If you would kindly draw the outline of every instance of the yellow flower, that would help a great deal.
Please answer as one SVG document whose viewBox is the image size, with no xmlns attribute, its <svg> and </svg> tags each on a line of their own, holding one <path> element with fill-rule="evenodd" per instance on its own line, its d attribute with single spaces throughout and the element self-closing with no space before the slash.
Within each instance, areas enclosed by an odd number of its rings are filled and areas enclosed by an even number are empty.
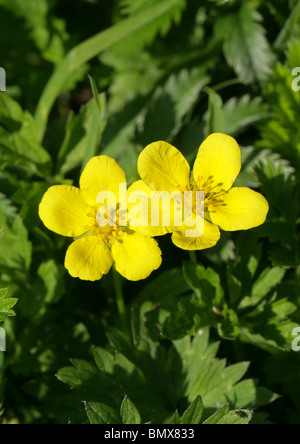
<svg viewBox="0 0 300 444">
<path fill-rule="evenodd" d="M 220 229 L 227 231 L 246 230 L 264 224 L 269 208 L 268 202 L 262 195 L 248 188 L 232 187 L 241 169 L 241 151 L 236 141 L 228 135 L 217 133 L 209 136 L 200 147 L 194 166 L 192 179 L 189 164 L 179 150 L 164 141 L 152 143 L 143 150 L 138 160 L 138 170 L 146 188 L 152 191 L 166 191 L 170 193 L 177 191 L 183 195 L 187 191 L 202 191 L 204 195 L 204 217 L 202 221 L 204 228 L 203 235 L 196 237 L 186 237 L 187 225 L 183 219 L 181 227 L 175 226 L 165 227 L 165 232 L 172 232 L 172 240 L 175 245 L 185 250 L 199 250 L 213 247 L 220 238 Z M 140 184 L 134 187 L 142 187 Z"/>
<path fill-rule="evenodd" d="M 39 215 L 45 226 L 52 231 L 61 235 L 77 239 L 70 245 L 65 258 L 65 265 L 71 276 L 90 281 L 100 280 L 103 275 L 107 274 L 112 266 L 123 276 L 129 280 L 136 281 L 146 278 L 161 265 L 161 252 L 156 241 L 149 237 L 144 236 L 128 225 L 120 224 L 120 214 L 118 208 L 120 207 L 119 184 L 126 184 L 126 175 L 113 158 L 105 156 L 99 156 L 91 159 L 82 173 L 80 180 L 80 188 L 65 185 L 53 186 L 45 193 L 39 208 Z M 113 192 L 116 199 L 115 220 L 115 225 L 100 226 L 97 219 L 99 209 L 103 207 L 104 202 L 100 204 L 98 197 L 100 192 Z M 107 207 L 107 213 L 114 210 Z"/>
</svg>

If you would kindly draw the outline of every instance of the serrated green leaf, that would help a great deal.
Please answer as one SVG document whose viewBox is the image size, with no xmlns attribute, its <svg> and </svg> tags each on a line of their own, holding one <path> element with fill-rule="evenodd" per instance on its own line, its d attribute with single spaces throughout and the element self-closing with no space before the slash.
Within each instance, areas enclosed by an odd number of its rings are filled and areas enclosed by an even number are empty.
<svg viewBox="0 0 300 444">
<path fill-rule="evenodd" d="M 232 424 L 244 425 L 249 424 L 251 420 L 253 415 L 253 411 L 247 410 L 235 410 L 237 411 L 232 411 L 228 413 L 228 414 L 224 416 L 217 422 L 214 424 L 223 424 L 227 425 Z"/>
<path fill-rule="evenodd" d="M 180 424 L 180 416 L 178 411 L 177 409 L 169 421 L 165 422 L 168 424 L 177 425 L 175 424 Z"/>
<path fill-rule="evenodd" d="M 0 289 L 0 322 L 3 322 L 6 318 L 11 316 L 15 316 L 15 312 L 12 309 L 16 304 L 19 300 L 15 298 L 11 298 L 7 297 L 8 291 L 7 287 L 4 289 Z"/>
<path fill-rule="evenodd" d="M 265 36 L 265 30 L 261 24 L 262 18 L 258 12 L 252 9 L 248 2 L 242 2 L 242 6 L 238 9 L 223 16 L 217 20 L 216 27 L 216 35 L 224 42 L 224 54 L 228 63 L 235 71 L 242 81 L 246 83 L 251 83 L 256 79 L 260 81 L 265 81 L 271 73 L 272 64 L 274 59 L 268 42 Z M 227 29 L 231 30 L 230 34 Z"/>
<path fill-rule="evenodd" d="M 215 413 L 204 422 L 203 424 L 214 425 L 212 424 L 217 424 L 228 414 L 230 410 L 229 405 L 226 405 Z"/>
<path fill-rule="evenodd" d="M 204 408 L 202 400 L 200 394 L 191 404 L 181 417 L 180 420 L 180 424 L 200 424 L 203 416 Z"/>
<path fill-rule="evenodd" d="M 239 98 L 234 97 L 224 104 L 223 110 L 224 116 L 224 128 L 226 129 L 226 133 L 232 136 L 236 136 L 247 129 L 250 126 L 267 118 L 269 114 L 268 106 L 264 103 L 260 97 L 258 97 L 251 99 L 250 95 L 245 95 Z"/>
<path fill-rule="evenodd" d="M 136 407 L 135 406 L 127 396 L 126 395 L 121 405 L 121 409 L 120 413 L 122 421 L 122 424 L 141 424 L 141 417 Z"/>
<path fill-rule="evenodd" d="M 112 424 L 120 424 L 120 418 L 116 411 L 103 403 L 92 402 L 88 402 L 86 405 L 86 409 L 87 415 L 92 425 L 96 425 L 105 424 L 105 425 Z"/>
<path fill-rule="evenodd" d="M 272 117 L 266 124 L 260 126 L 262 134 L 262 139 L 258 141 L 257 146 L 263 149 L 269 149 L 280 154 L 284 158 L 286 163 L 288 161 L 293 165 L 298 165 L 300 153 L 299 132 L 299 128 L 297 124 L 300 107 L 300 98 L 299 91 L 292 87 L 296 77 L 291 74 L 295 66 L 289 66 L 281 64 L 277 64 L 274 69 L 270 81 L 266 90 L 266 97 L 271 107 Z M 292 57 L 294 45 L 290 45 L 287 57 Z M 272 162 L 269 162 L 268 168 L 271 170 Z M 290 60 L 294 63 L 293 59 Z"/>
<path fill-rule="evenodd" d="M 168 423 L 173 419 L 174 423 L 179 421 L 178 414 L 174 416 L 172 405 L 176 405 L 180 399 L 185 399 L 192 406 L 183 413 L 184 421 L 200 421 L 201 411 L 200 394 L 203 401 L 204 408 L 203 415 L 207 419 L 220 405 L 224 405 L 230 400 L 234 408 L 254 407 L 260 399 L 260 405 L 273 400 L 273 392 L 262 393 L 253 380 L 243 386 L 240 381 L 248 367 L 248 363 L 241 363 L 227 368 L 225 361 L 215 358 L 219 348 L 217 343 L 209 343 L 209 332 L 207 328 L 197 332 L 193 339 L 187 337 L 174 342 L 167 356 L 158 344 L 149 343 L 147 348 L 143 342 L 140 348 L 134 348 L 126 341 L 121 340 L 122 334 L 115 331 L 111 335 L 111 341 L 114 346 L 118 345 L 118 351 L 112 354 L 110 359 L 100 348 L 95 354 L 98 368 L 88 362 L 80 360 L 72 361 L 74 367 L 66 368 L 59 371 L 58 376 L 60 380 L 72 386 L 80 398 L 90 402 L 98 402 L 106 404 L 117 411 L 120 405 L 120 397 L 123 393 L 127 393 L 134 408 L 126 402 L 121 413 L 128 419 L 131 414 L 135 417 L 132 421 L 137 421 L 138 415 L 136 409 L 145 422 Z M 169 399 L 170 407 L 166 407 L 164 399 Z M 242 401 L 247 404 L 241 405 Z M 130 411 L 125 410 L 126 406 Z"/>
<path fill-rule="evenodd" d="M 204 87 L 208 84 L 209 78 L 206 74 L 203 68 L 196 68 L 190 71 L 184 69 L 178 75 L 172 74 L 168 79 L 163 88 L 159 87 L 154 93 L 153 98 L 146 114 L 144 123 L 141 129 L 141 137 L 144 144 L 149 143 L 154 140 L 172 140 L 178 133 L 182 127 L 187 114 L 192 112 L 199 98 L 200 93 Z"/>
<path fill-rule="evenodd" d="M 17 210 L 13 205 L 4 195 L 5 194 L 0 193 L 0 213 L 1 213 L 6 216 L 5 217 L 9 219 L 10 218 L 14 219 L 16 215 L 17 211 Z"/>
</svg>

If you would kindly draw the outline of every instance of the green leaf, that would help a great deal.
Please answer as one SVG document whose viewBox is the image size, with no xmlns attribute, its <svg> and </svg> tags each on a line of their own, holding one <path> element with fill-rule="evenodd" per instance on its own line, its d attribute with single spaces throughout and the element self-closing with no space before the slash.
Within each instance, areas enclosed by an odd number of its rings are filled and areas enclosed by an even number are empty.
<svg viewBox="0 0 300 444">
<path fill-rule="evenodd" d="M 178 306 L 179 310 L 176 312 L 169 315 L 163 325 L 162 332 L 161 330 L 162 335 L 169 339 L 174 340 L 180 339 L 186 336 L 186 335 L 193 334 L 195 330 L 195 324 L 197 323 L 197 319 L 195 318 L 197 311 L 196 307 L 191 304 L 182 302 Z"/>
<path fill-rule="evenodd" d="M 26 227 L 30 227 L 32 229 L 37 226 L 40 226 L 41 222 L 37 208 L 38 208 L 44 194 L 49 188 L 49 182 L 45 181 L 32 181 L 28 182 L 21 183 L 18 189 L 13 196 L 14 203 L 20 205 L 20 215 Z"/>
<path fill-rule="evenodd" d="M 59 301 L 65 290 L 63 278 L 65 274 L 64 266 L 60 265 L 57 265 L 54 260 L 51 259 L 46 262 L 40 265 L 37 274 L 42 279 L 44 286 L 44 299 L 46 303 L 55 303 Z"/>
<path fill-rule="evenodd" d="M 141 424 L 141 417 L 137 409 L 127 396 L 125 396 L 121 406 L 121 412 L 120 412 L 122 420 L 122 424 Z"/>
<path fill-rule="evenodd" d="M 203 416 L 204 408 L 202 400 L 200 394 L 191 404 L 181 417 L 180 420 L 180 424 L 201 424 L 201 421 Z"/>
<path fill-rule="evenodd" d="M 294 166 L 299 165 L 300 152 L 299 133 L 299 126 L 297 125 L 300 107 L 300 98 L 299 91 L 293 89 L 293 83 L 296 78 L 292 75 L 292 71 L 295 67 L 294 65 L 290 66 L 281 64 L 277 64 L 274 69 L 266 90 L 266 97 L 270 105 L 272 117 L 266 124 L 260 125 L 263 140 L 259 140 L 256 145 L 260 148 L 264 149 L 268 149 L 281 155 L 287 164 L 287 160 Z M 294 54 L 296 43 L 295 46 L 291 44 L 288 49 L 287 56 L 291 63 L 295 63 Z M 270 161 L 269 170 L 273 164 Z"/>
<path fill-rule="evenodd" d="M 83 107 L 81 109 L 78 115 L 71 113 L 68 120 L 65 139 L 61 147 L 58 157 L 58 167 L 60 175 L 64 175 L 68 172 L 81 164 L 83 168 L 90 158 L 97 154 L 98 147 L 106 124 L 105 119 L 105 95 L 100 95 L 96 101 L 96 98 L 91 100 Z M 99 106 L 101 106 L 101 115 L 100 113 Z"/>
<path fill-rule="evenodd" d="M 121 0 L 121 4 L 122 12 L 127 15 L 133 15 L 137 13 L 143 12 L 146 8 L 152 7 L 159 3 L 161 1 L 159 0 Z"/>
<path fill-rule="evenodd" d="M 232 411 L 228 413 L 228 414 L 224 416 L 217 422 L 214 424 L 225 424 L 225 425 L 229 424 L 233 424 L 244 425 L 249 424 L 251 420 L 253 415 L 253 411 L 247 410 L 235 410 L 237 411 Z"/>
<path fill-rule="evenodd" d="M 182 15 L 183 10 L 186 6 L 185 0 L 181 0 L 180 2 L 176 2 L 167 9 L 163 9 L 160 16 L 154 21 L 139 29 L 134 35 L 130 35 L 125 39 L 116 43 L 113 48 L 114 52 L 120 55 L 126 54 L 130 55 L 134 53 L 139 49 L 151 43 L 157 35 L 165 36 L 173 23 L 179 23 Z M 150 15 L 152 10 L 158 8 L 162 2 L 157 0 L 142 0 L 144 4 L 140 4 L 138 8 L 130 8 L 131 12 L 127 7 L 127 11 L 131 13 L 133 18 L 140 16 L 143 12 L 148 11 Z M 129 0 L 128 3 L 136 3 L 136 0 Z M 173 3 L 170 0 L 169 3 Z"/>
<path fill-rule="evenodd" d="M 257 386 L 257 385 L 253 380 L 247 379 L 248 380 L 243 380 L 236 384 L 235 387 L 234 394 L 233 392 L 229 394 L 227 401 L 232 403 L 234 399 L 235 408 L 259 407 L 273 402 L 279 397 L 271 391 L 262 387 Z M 253 396 L 255 396 L 255 401 L 253 404 Z"/>
<path fill-rule="evenodd" d="M 10 219 L 10 218 L 14 219 L 16 215 L 17 210 L 7 198 L 1 193 L 0 194 L 0 213 L 1 213 L 6 216 L 6 218 Z"/>
<path fill-rule="evenodd" d="M 24 169 L 32 173 L 42 176 L 48 175 L 51 169 L 51 159 L 49 155 L 40 145 L 37 138 L 37 133 L 34 121 L 31 115 L 27 112 L 23 112 L 20 106 L 6 94 L 0 94 L 0 157 L 1 167 L 4 169 L 12 166 Z"/>
<path fill-rule="evenodd" d="M 93 356 L 96 364 L 99 370 L 105 372 L 109 374 L 113 373 L 114 366 L 115 364 L 115 360 L 112 354 L 103 348 L 97 347 L 93 349 Z"/>
<path fill-rule="evenodd" d="M 24 279 L 25 276 L 27 276 L 31 262 L 32 252 L 32 245 L 28 238 L 28 232 L 25 227 L 20 216 L 16 217 L 12 224 L 8 223 L 3 215 L 0 214 L 0 226 L 4 228 L 4 235 L 1 239 L 0 254 L 0 272 L 7 273 L 11 279 L 16 280 Z"/>
<path fill-rule="evenodd" d="M 178 304 L 178 311 L 172 311 L 163 324 L 162 334 L 169 339 L 173 340 L 180 339 L 189 334 L 192 335 L 198 329 L 207 326 L 217 326 L 221 337 L 231 340 L 236 339 L 239 334 L 239 320 L 237 315 L 234 310 L 228 307 L 224 300 L 224 292 L 221 284 L 219 275 L 211 268 L 205 268 L 197 264 L 189 262 L 184 262 L 183 267 L 184 276 L 186 281 L 194 291 L 198 298 L 193 297 L 182 299 Z"/>
<path fill-rule="evenodd" d="M 274 316 L 272 318 L 272 322 L 276 322 L 281 321 L 292 314 L 297 310 L 297 306 L 293 303 L 288 300 L 288 299 L 284 298 L 284 299 L 279 300 L 272 303 L 271 306 L 272 312 Z"/>
<path fill-rule="evenodd" d="M 90 127 L 87 132 L 88 138 L 82 165 L 82 172 L 90 159 L 97 154 L 97 150 L 100 143 L 101 137 L 105 129 L 106 125 L 106 98 L 105 93 L 99 94 L 96 84 L 93 78 L 89 76 L 94 97 L 97 107 L 98 113 L 94 111 L 94 118 L 92 122 Z"/>
<path fill-rule="evenodd" d="M 293 329 L 299 327 L 296 323 L 291 321 L 289 318 L 293 313 L 297 311 L 297 307 L 294 303 L 289 301 L 285 298 L 274 301 L 274 296 L 272 301 L 263 302 L 259 305 L 251 312 L 243 318 L 243 323 L 246 328 L 242 330 L 242 338 L 251 343 L 256 342 L 261 348 L 274 351 L 274 348 L 284 350 L 290 350 L 291 346 L 291 333 Z"/>
<path fill-rule="evenodd" d="M 228 414 L 230 410 L 229 405 L 226 405 L 215 413 L 204 422 L 203 424 L 206 424 L 210 425 L 217 424 Z"/>
<path fill-rule="evenodd" d="M 288 19 L 285 23 L 278 36 L 274 44 L 275 48 L 283 50 L 291 36 L 294 32 L 295 30 L 297 31 L 299 27 L 300 21 L 300 2 L 297 2 L 291 13 L 289 18 Z M 298 65 L 293 65 L 296 66 Z"/>
<path fill-rule="evenodd" d="M 12 309 L 16 304 L 19 300 L 15 298 L 9 298 L 7 297 L 8 289 L 6 288 L 4 289 L 0 289 L 0 322 L 2 322 L 8 317 L 14 316 L 16 315 L 14 311 Z"/>
<path fill-rule="evenodd" d="M 166 271 L 147 283 L 141 291 L 138 296 L 138 300 L 144 300 L 142 301 L 151 300 L 157 302 L 162 303 L 162 300 L 167 299 L 167 297 L 171 296 L 171 299 L 183 295 L 189 291 L 190 287 L 185 280 L 181 269 L 177 268 L 176 269 L 166 270 Z"/>
<path fill-rule="evenodd" d="M 267 295 L 268 292 L 274 287 L 281 282 L 286 273 L 286 268 L 276 267 L 274 268 L 266 268 L 255 282 L 252 288 L 252 297 L 256 299 L 257 298 L 261 298 Z"/>
<path fill-rule="evenodd" d="M 236 136 L 247 129 L 250 126 L 267 118 L 269 114 L 268 106 L 264 103 L 260 97 L 252 98 L 248 95 L 245 95 L 239 98 L 233 97 L 225 103 L 223 108 L 224 116 L 224 128 L 226 129 L 226 133 L 232 136 Z"/>
<path fill-rule="evenodd" d="M 144 144 L 150 143 L 154 140 L 172 140 L 178 134 L 184 123 L 184 119 L 188 114 L 192 112 L 199 98 L 200 93 L 204 86 L 208 85 L 209 79 L 203 68 L 195 68 L 190 71 L 184 69 L 178 75 L 172 74 L 168 79 L 163 88 L 159 87 L 155 92 L 147 113 L 145 119 L 144 123 L 141 129 L 141 142 Z"/>
<path fill-rule="evenodd" d="M 99 116 L 103 119 L 106 113 L 106 106 L 105 95 L 103 94 L 100 95 L 98 89 L 95 79 L 89 75 L 88 75 L 92 90 L 95 101 L 96 101 L 99 113 Z"/>
<path fill-rule="evenodd" d="M 190 262 L 184 262 L 183 269 L 184 276 L 186 281 L 195 292 L 200 300 L 210 307 L 216 306 L 217 307 L 221 305 L 223 301 L 224 292 L 222 288 L 219 275 L 211 268 L 206 268 L 200 265 L 196 265 Z"/>
<path fill-rule="evenodd" d="M 207 136 L 213 133 L 220 132 L 224 132 L 224 119 L 223 102 L 221 96 L 214 91 L 210 88 L 205 89 L 209 97 L 209 101 L 208 110 L 206 118 L 206 128 L 205 132 Z"/>
<path fill-rule="evenodd" d="M 112 424 L 120 424 L 120 418 L 118 414 L 112 408 L 108 406 L 103 403 L 93 402 L 87 402 L 86 405 L 86 409 L 87 415 L 92 425 L 96 425 L 105 424 L 105 425 Z"/>
<path fill-rule="evenodd" d="M 172 425 L 180 424 L 180 416 L 178 411 L 177 409 L 169 421 L 165 422 L 168 424 L 174 424 Z"/>
<path fill-rule="evenodd" d="M 1 0 L 1 6 L 3 6 L 19 17 L 25 20 L 27 28 L 31 37 L 42 54 L 43 58 L 51 62 L 56 63 L 64 56 L 64 41 L 67 39 L 68 35 L 65 30 L 66 26 L 64 20 L 54 17 L 47 0 L 29 0 L 25 3 L 21 0 L 15 0 L 13 3 L 8 0 Z"/>
<path fill-rule="evenodd" d="M 265 36 L 265 30 L 261 24 L 262 18 L 258 12 L 252 9 L 248 2 L 242 2 L 242 6 L 238 9 L 223 16 L 217 20 L 215 28 L 217 37 L 223 41 L 224 54 L 228 64 L 233 68 L 241 80 L 246 83 L 251 83 L 256 79 L 260 81 L 266 81 L 271 73 L 274 58 L 268 42 Z"/>
<path fill-rule="evenodd" d="M 240 332 L 239 323 L 239 319 L 237 315 L 233 310 L 228 308 L 229 307 L 225 307 L 222 312 L 222 316 L 223 316 L 222 322 L 218 324 L 218 331 L 221 337 L 228 340 L 233 340 L 237 338 L 239 336 Z"/>
<path fill-rule="evenodd" d="M 219 406 L 227 404 L 229 400 L 234 409 L 255 407 L 260 400 L 259 405 L 275 400 L 272 392 L 262 393 L 255 381 L 251 380 L 245 386 L 239 382 L 247 371 L 249 363 L 241 363 L 231 366 L 226 366 L 226 361 L 217 359 L 218 343 L 209 343 L 209 329 L 204 329 L 196 332 L 194 338 L 186 337 L 178 341 L 173 341 L 167 352 L 158 342 L 154 343 L 150 338 L 144 337 L 136 348 L 131 343 L 125 339 L 123 335 L 115 330 L 110 332 L 111 352 L 103 349 L 94 349 L 94 355 L 97 366 L 83 360 L 72 360 L 73 366 L 60 370 L 58 374 L 59 379 L 71 386 L 80 399 L 89 402 L 104 404 L 117 412 L 120 405 L 120 399 L 125 391 L 128 395 L 121 410 L 123 421 L 139 422 L 139 414 L 146 422 L 159 423 L 178 423 L 180 418 L 185 422 L 199 422 L 202 415 L 202 405 L 199 394 L 203 400 L 203 419 L 209 418 Z M 182 407 L 184 420 L 176 414 L 173 407 L 178 405 L 179 400 L 186 400 Z"/>
<path fill-rule="evenodd" d="M 121 22 L 91 38 L 72 49 L 60 63 L 48 83 L 43 93 L 37 108 L 35 118 L 38 131 L 38 139 L 42 140 L 43 138 L 49 114 L 55 101 L 62 89 L 71 72 L 82 66 L 88 61 L 121 41 L 123 45 L 125 40 L 130 37 L 135 44 L 140 41 L 141 45 L 145 44 L 145 39 L 139 39 L 140 35 L 139 30 L 147 36 L 146 41 L 151 40 L 161 28 L 163 20 L 164 26 L 164 31 L 168 28 L 174 16 L 178 18 L 178 13 L 186 3 L 181 0 L 162 0 L 152 8 L 147 9 L 135 16 Z M 167 16 L 167 22 L 164 21 Z"/>
</svg>

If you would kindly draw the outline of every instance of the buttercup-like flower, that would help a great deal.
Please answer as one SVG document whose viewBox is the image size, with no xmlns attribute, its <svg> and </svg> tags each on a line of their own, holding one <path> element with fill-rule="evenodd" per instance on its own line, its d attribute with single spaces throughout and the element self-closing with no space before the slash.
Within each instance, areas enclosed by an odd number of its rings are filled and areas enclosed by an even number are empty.
<svg viewBox="0 0 300 444">
<path fill-rule="evenodd" d="M 203 235 L 196 237 L 190 237 L 186 236 L 187 227 L 184 220 L 181 227 L 175 226 L 165 227 L 166 231 L 172 232 L 173 243 L 180 248 L 186 250 L 199 250 L 213 247 L 220 238 L 220 228 L 226 231 L 247 230 L 260 225 L 264 223 L 269 209 L 268 203 L 262 195 L 248 188 L 232 187 L 241 169 L 241 151 L 236 141 L 230 136 L 220 133 L 216 133 L 209 136 L 200 147 L 193 169 L 192 179 L 190 179 L 190 166 L 180 151 L 171 145 L 163 141 L 152 143 L 143 150 L 138 160 L 138 170 L 144 184 L 138 183 L 134 187 L 162 192 L 167 190 L 169 193 L 180 192 L 183 196 L 185 191 L 197 192 L 201 190 L 204 194 L 204 220 L 202 219 L 204 226 Z"/>
<path fill-rule="evenodd" d="M 128 225 L 120 224 L 120 207 L 119 184 L 126 184 L 125 174 L 114 159 L 106 156 L 99 156 L 91 159 L 82 173 L 80 180 L 80 189 L 72 186 L 61 185 L 53 186 L 45 193 L 39 208 L 39 215 L 45 226 L 55 233 L 76 239 L 68 249 L 65 260 L 65 265 L 71 276 L 90 281 L 100 280 L 103 275 L 107 274 L 112 266 L 123 276 L 129 280 L 134 281 L 144 279 L 161 266 L 161 252 L 156 241 L 150 237 L 144 236 Z M 116 198 L 115 225 L 101 226 L 98 222 L 99 209 L 103 207 L 104 202 L 100 204 L 98 197 L 101 192 L 112 192 Z M 107 214 L 111 210 L 107 208 Z"/>
</svg>

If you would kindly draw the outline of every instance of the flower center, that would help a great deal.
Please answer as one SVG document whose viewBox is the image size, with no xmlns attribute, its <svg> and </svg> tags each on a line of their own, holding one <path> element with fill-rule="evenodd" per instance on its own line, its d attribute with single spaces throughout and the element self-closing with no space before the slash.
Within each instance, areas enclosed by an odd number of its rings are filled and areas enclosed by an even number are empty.
<svg viewBox="0 0 300 444">
<path fill-rule="evenodd" d="M 223 183 L 216 183 L 213 176 L 209 176 L 206 181 L 200 176 L 197 181 L 193 182 L 191 187 L 194 194 L 196 195 L 196 191 L 204 191 L 204 211 L 208 211 L 213 212 L 213 207 L 220 206 L 227 206 L 224 202 L 223 197 L 228 193 L 223 187 L 222 189 Z M 194 210 L 194 203 L 197 199 L 193 197 L 193 212 Z"/>
<path fill-rule="evenodd" d="M 127 227 L 119 226 L 120 213 L 120 209 L 115 210 L 115 209 L 108 208 L 105 215 L 105 220 L 107 221 L 107 225 L 101 227 L 98 215 L 101 205 L 95 205 L 92 211 L 86 214 L 90 219 L 90 223 L 84 227 L 87 231 L 89 236 L 95 236 L 99 243 L 105 242 L 109 246 L 113 245 L 116 238 L 124 236 L 124 231 L 126 231 Z"/>
</svg>

